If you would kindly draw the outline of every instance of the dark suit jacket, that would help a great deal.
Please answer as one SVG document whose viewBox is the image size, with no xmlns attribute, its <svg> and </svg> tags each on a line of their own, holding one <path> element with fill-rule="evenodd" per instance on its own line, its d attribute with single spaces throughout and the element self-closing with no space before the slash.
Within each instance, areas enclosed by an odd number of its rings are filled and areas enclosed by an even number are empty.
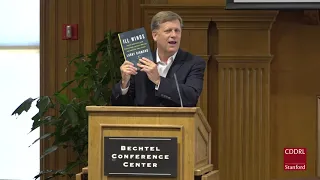
<svg viewBox="0 0 320 180">
<path fill-rule="evenodd" d="M 206 66 L 205 61 L 201 58 L 179 49 L 171 67 L 170 68 L 166 77 L 161 77 L 159 89 L 155 91 L 155 84 L 149 80 L 145 72 L 138 71 L 137 75 L 131 76 L 129 89 L 126 95 L 122 95 L 121 90 L 121 86 L 120 82 L 115 85 L 112 90 L 111 103 L 114 106 L 150 106 L 154 107 L 158 106 L 171 107 L 180 107 L 180 101 L 174 77 L 174 73 L 176 73 L 177 78 L 184 107 L 195 107 L 197 103 L 203 88 L 203 81 L 204 73 Z M 156 52 L 153 53 L 154 61 L 156 61 Z"/>
</svg>

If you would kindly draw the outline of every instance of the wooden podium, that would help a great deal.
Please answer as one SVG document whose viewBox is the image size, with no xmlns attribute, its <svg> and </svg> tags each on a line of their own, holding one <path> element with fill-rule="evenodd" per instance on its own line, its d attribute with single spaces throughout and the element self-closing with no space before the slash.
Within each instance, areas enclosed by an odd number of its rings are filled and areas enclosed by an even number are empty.
<svg viewBox="0 0 320 180">
<path fill-rule="evenodd" d="M 134 176 L 118 176 L 105 175 L 105 151 L 109 149 L 104 145 L 106 137 L 124 137 L 123 139 L 132 137 L 141 139 L 146 138 L 166 138 L 170 137 L 176 140 L 177 168 L 175 177 L 161 177 L 148 176 L 147 179 L 166 180 L 218 180 L 219 170 L 213 170 L 213 166 L 211 163 L 211 129 L 200 108 L 196 107 L 192 108 L 168 107 L 133 107 L 99 106 L 88 106 L 86 108 L 89 113 L 88 165 L 81 173 L 77 174 L 77 180 L 123 180 L 127 179 L 132 180 L 140 180 L 143 176 L 138 175 Z M 126 142 L 135 144 L 131 140 Z M 164 148 L 170 150 L 169 146 Z M 150 166 L 148 170 L 153 169 Z M 87 174 L 87 178 L 83 177 Z"/>
</svg>

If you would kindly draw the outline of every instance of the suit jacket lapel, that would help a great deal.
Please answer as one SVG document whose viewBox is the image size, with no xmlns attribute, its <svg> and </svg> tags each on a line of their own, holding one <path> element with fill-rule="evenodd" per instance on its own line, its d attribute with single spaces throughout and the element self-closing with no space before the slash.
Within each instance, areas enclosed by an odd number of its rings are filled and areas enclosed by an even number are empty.
<svg viewBox="0 0 320 180">
<path fill-rule="evenodd" d="M 169 78 L 173 77 L 174 73 L 177 72 L 184 62 L 184 58 L 185 60 L 184 55 L 185 55 L 183 51 L 180 49 L 179 49 L 175 58 L 172 65 L 171 66 L 166 77 Z"/>
<path fill-rule="evenodd" d="M 152 52 L 153 60 L 153 62 L 157 64 L 157 59 L 156 50 Z"/>
</svg>

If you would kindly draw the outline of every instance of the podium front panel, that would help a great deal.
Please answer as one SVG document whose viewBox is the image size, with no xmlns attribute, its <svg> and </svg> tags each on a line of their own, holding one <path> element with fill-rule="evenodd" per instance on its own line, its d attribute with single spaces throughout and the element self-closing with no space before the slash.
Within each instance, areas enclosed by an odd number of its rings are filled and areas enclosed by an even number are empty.
<svg viewBox="0 0 320 180">
<path fill-rule="evenodd" d="M 146 112 L 128 112 L 123 114 L 112 112 L 99 112 L 89 114 L 89 163 L 88 161 L 89 169 L 89 179 L 102 180 L 137 180 L 146 179 L 150 180 L 154 179 L 159 180 L 194 180 L 195 156 L 195 122 L 194 113 L 161 113 L 161 114 Z M 151 176 L 145 177 L 141 174 L 136 177 L 120 176 L 105 176 L 104 169 L 104 141 L 105 137 L 138 137 L 145 138 L 143 137 L 168 138 L 177 138 L 177 172 L 176 177 L 161 177 Z"/>
</svg>

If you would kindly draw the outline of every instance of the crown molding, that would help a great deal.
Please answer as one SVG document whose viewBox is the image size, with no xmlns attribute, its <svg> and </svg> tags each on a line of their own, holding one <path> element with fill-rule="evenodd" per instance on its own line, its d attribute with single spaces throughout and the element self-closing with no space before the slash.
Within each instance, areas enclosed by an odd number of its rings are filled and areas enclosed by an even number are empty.
<svg viewBox="0 0 320 180">
<path fill-rule="evenodd" d="M 179 5 L 175 4 L 174 5 L 168 4 L 142 4 L 141 7 L 144 12 L 145 20 L 150 21 L 153 16 L 158 12 L 164 9 L 178 13 L 183 19 L 185 28 L 195 29 L 193 28 L 204 29 L 208 29 L 209 22 L 213 21 L 216 22 L 218 29 L 270 29 L 277 16 L 278 11 L 262 11 L 248 10 L 244 11 L 236 10 L 225 10 L 225 6 L 199 5 L 193 5 L 183 4 Z"/>
<path fill-rule="evenodd" d="M 212 21 L 212 16 L 210 15 L 210 11 L 212 11 L 212 8 L 208 8 L 208 6 L 194 5 L 180 5 L 158 4 L 142 4 L 141 7 L 142 8 L 144 13 L 145 21 L 150 22 L 153 16 L 160 11 L 164 9 L 178 13 L 182 18 L 183 20 L 184 29 L 202 29 L 207 30 L 209 27 L 209 22 Z M 220 7 L 216 7 L 217 10 Z"/>
<path fill-rule="evenodd" d="M 215 55 L 215 59 L 220 63 L 271 63 L 272 59 L 273 59 L 273 55 L 258 56 L 248 55 Z"/>
<path fill-rule="evenodd" d="M 154 4 L 163 4 L 168 3 L 168 0 L 148 0 L 144 2 L 147 2 L 145 3 Z"/>
<path fill-rule="evenodd" d="M 205 62 L 208 62 L 211 58 L 213 56 L 209 55 L 197 55 L 199 56 L 205 60 Z"/>
<path fill-rule="evenodd" d="M 147 13 L 147 15 L 153 16 L 154 15 L 158 12 L 163 10 L 164 9 L 169 11 L 173 11 L 177 13 L 182 17 L 187 19 L 191 17 L 194 18 L 194 17 L 207 19 L 206 18 L 212 19 L 212 11 L 223 11 L 225 7 L 223 6 L 202 5 L 198 5 L 180 4 L 182 5 L 174 4 L 141 4 L 141 8 Z"/>
</svg>

